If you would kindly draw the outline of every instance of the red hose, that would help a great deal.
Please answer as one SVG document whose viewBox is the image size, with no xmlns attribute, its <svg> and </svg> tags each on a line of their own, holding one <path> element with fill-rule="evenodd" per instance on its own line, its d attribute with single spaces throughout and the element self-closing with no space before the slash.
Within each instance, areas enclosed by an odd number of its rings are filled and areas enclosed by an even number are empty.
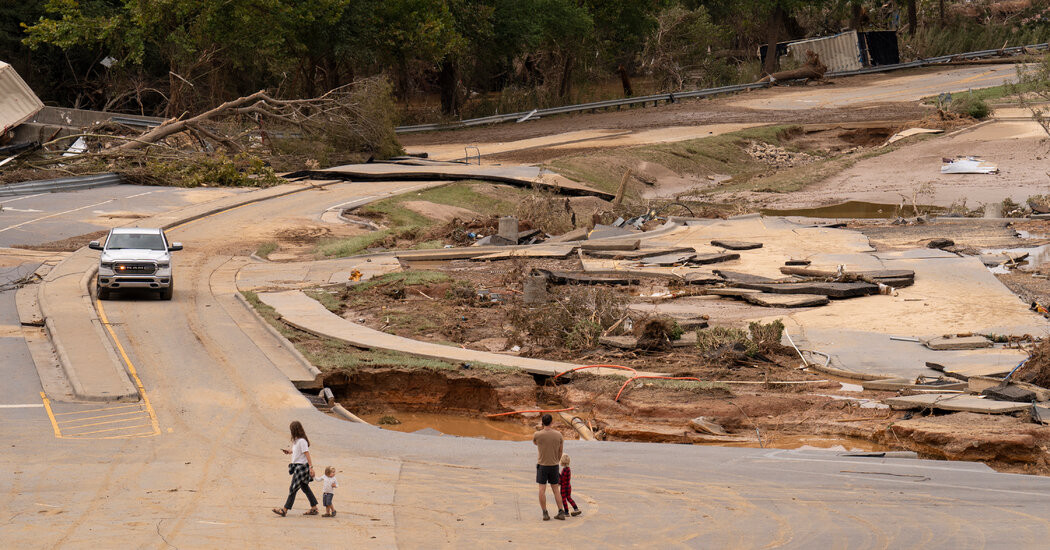
<svg viewBox="0 0 1050 550">
<path fill-rule="evenodd" d="M 485 415 L 489 418 L 508 415 L 527 413 L 552 413 L 569 411 L 575 409 L 575 407 L 566 408 L 554 410 L 523 410 Z"/>
<path fill-rule="evenodd" d="M 552 381 L 565 374 L 580 370 L 594 368 L 608 368 L 625 370 L 629 370 L 633 372 L 637 372 L 637 370 L 633 368 L 624 366 L 614 365 L 596 364 L 598 365 L 591 365 L 575 367 L 571 369 L 562 372 L 553 377 Z"/>
<path fill-rule="evenodd" d="M 700 379 L 693 377 L 676 377 L 654 376 L 644 375 L 646 376 L 635 376 L 626 381 L 621 387 L 614 399 L 617 403 L 622 393 L 631 382 L 638 379 L 655 379 L 678 380 L 692 380 L 702 382 Z"/>
</svg>

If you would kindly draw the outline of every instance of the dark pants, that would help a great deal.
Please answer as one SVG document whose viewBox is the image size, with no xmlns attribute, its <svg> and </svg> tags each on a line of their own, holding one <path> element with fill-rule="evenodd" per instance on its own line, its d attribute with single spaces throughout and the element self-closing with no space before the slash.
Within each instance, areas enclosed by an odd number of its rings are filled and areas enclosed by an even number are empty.
<svg viewBox="0 0 1050 550">
<path fill-rule="evenodd" d="M 300 488 L 308 499 L 311 507 L 317 506 L 318 502 L 311 489 L 307 483 L 304 483 L 295 489 L 290 490 L 288 497 L 284 506 L 285 509 L 290 510 L 292 509 L 296 495 L 296 494 Z"/>
</svg>

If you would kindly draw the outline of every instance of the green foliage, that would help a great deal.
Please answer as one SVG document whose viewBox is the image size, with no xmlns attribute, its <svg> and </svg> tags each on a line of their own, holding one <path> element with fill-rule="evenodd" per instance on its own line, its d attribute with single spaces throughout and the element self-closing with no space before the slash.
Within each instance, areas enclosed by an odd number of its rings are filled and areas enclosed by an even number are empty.
<svg viewBox="0 0 1050 550">
<path fill-rule="evenodd" d="M 990 113 L 990 108 L 984 100 L 971 94 L 962 93 L 954 96 L 948 107 L 950 111 L 976 119 L 980 120 L 986 118 Z"/>
<path fill-rule="evenodd" d="M 759 350 L 749 337 L 749 333 L 741 329 L 718 326 L 697 330 L 697 345 L 701 352 L 708 353 L 719 352 L 727 348 L 740 350 L 749 356 L 754 355 Z"/>
<path fill-rule="evenodd" d="M 446 274 L 440 272 L 423 270 L 410 270 L 385 274 L 351 286 L 350 289 L 356 292 L 364 291 L 375 287 L 380 286 L 398 283 L 407 287 L 414 286 L 418 286 L 442 283 L 450 280 Z"/>
<path fill-rule="evenodd" d="M 222 153 L 198 155 L 192 159 L 182 159 L 178 161 L 154 160 L 147 161 L 146 168 L 150 175 L 168 184 L 183 187 L 270 187 L 284 182 L 258 157 L 247 153 L 240 153 L 230 157 Z"/>
<path fill-rule="evenodd" d="M 677 91 L 702 84 L 724 84 L 732 72 L 724 61 L 717 60 L 711 54 L 711 49 L 724 40 L 725 30 L 714 23 L 703 6 L 690 10 L 678 5 L 674 5 L 658 13 L 656 24 L 647 37 L 643 54 L 647 67 L 659 80 L 663 91 Z"/>
<path fill-rule="evenodd" d="M 782 320 L 778 319 L 766 324 L 759 322 L 749 322 L 749 332 L 751 341 L 761 350 L 775 349 L 781 345 L 781 341 L 785 327 Z"/>
<path fill-rule="evenodd" d="M 330 292 L 323 290 L 307 290 L 304 293 L 311 298 L 321 303 L 325 308 L 334 313 L 339 313 L 342 311 L 343 307 L 342 301 L 339 296 L 334 295 Z"/>
<path fill-rule="evenodd" d="M 526 308 L 514 303 L 508 309 L 507 320 L 515 339 L 543 347 L 577 350 L 595 347 L 602 332 L 621 319 L 626 311 L 627 300 L 622 294 L 601 289 L 570 286 L 558 290 L 553 301 L 538 307 Z"/>
<path fill-rule="evenodd" d="M 269 241 L 259 245 L 256 251 L 256 255 L 262 258 L 267 259 L 269 255 L 278 249 L 278 243 L 275 241 Z"/>
</svg>

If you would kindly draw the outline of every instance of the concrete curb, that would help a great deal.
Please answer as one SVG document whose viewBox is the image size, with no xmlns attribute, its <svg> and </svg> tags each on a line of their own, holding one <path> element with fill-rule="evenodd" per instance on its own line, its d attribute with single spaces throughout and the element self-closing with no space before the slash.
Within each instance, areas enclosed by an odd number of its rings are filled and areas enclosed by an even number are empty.
<svg viewBox="0 0 1050 550">
<path fill-rule="evenodd" d="M 332 411 L 346 419 L 353 422 L 367 425 L 372 426 L 371 424 L 365 421 L 347 410 L 341 405 L 341 404 L 337 403 L 332 406 Z"/>
<path fill-rule="evenodd" d="M 280 346 L 290 353 L 306 370 L 315 376 L 314 383 L 319 383 L 320 379 L 323 374 L 320 370 L 306 359 L 292 343 L 266 321 L 247 300 L 239 291 L 234 295 L 238 302 L 242 304 L 265 329 L 270 334 L 279 342 Z"/>
</svg>

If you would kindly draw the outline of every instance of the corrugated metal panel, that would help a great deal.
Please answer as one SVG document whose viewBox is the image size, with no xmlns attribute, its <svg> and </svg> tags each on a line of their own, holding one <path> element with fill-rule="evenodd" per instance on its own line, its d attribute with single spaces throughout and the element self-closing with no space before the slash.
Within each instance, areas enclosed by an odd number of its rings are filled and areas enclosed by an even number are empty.
<svg viewBox="0 0 1050 550">
<path fill-rule="evenodd" d="M 818 55 L 822 63 L 827 66 L 829 72 L 851 71 L 861 69 L 863 65 L 856 31 L 850 31 L 833 36 L 794 42 L 788 45 L 789 55 L 802 65 L 806 62 L 806 51 L 811 50 Z"/>
<path fill-rule="evenodd" d="M 0 134 L 6 133 L 9 129 L 23 122 L 31 117 L 43 107 L 43 103 L 39 99 L 17 73 L 9 64 L 0 61 Z"/>
</svg>

